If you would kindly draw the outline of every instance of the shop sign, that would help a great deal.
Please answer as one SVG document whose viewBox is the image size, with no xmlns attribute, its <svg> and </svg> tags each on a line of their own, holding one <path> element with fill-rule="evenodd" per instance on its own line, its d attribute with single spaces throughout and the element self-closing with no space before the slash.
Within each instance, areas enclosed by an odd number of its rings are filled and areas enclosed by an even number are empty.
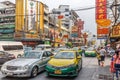
<svg viewBox="0 0 120 80">
<path fill-rule="evenodd" d="M 96 0 L 96 20 L 102 19 L 106 19 L 107 18 L 107 14 L 105 13 L 107 13 L 107 9 L 106 6 L 107 0 Z"/>
<path fill-rule="evenodd" d="M 108 34 L 109 32 L 109 28 L 102 28 L 98 27 L 97 30 L 97 34 Z"/>
<path fill-rule="evenodd" d="M 112 37 L 120 37 L 120 25 L 116 26 L 114 26 L 113 29 L 111 36 Z"/>
<path fill-rule="evenodd" d="M 72 32 L 71 37 L 78 37 L 78 33 L 73 33 Z"/>
<path fill-rule="evenodd" d="M 105 34 L 97 34 L 97 39 L 107 39 L 107 35 Z"/>
<path fill-rule="evenodd" d="M 78 32 L 78 27 L 77 26 L 73 26 L 72 28 L 72 32 Z"/>
</svg>

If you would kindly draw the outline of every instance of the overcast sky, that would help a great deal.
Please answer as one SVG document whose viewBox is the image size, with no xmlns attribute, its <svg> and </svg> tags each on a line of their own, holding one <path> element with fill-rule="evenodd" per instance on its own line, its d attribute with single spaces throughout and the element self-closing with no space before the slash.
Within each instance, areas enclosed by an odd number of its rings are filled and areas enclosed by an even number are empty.
<svg viewBox="0 0 120 80">
<path fill-rule="evenodd" d="M 95 0 L 37 0 L 43 2 L 45 4 L 49 7 L 50 10 L 54 8 L 58 8 L 59 5 L 70 5 L 71 10 L 72 9 L 76 9 L 90 7 L 95 6 Z M 96 34 L 96 30 L 95 15 L 95 9 L 89 9 L 91 10 L 87 10 L 77 11 L 77 12 L 80 18 L 81 19 L 85 22 L 84 26 L 84 30 L 88 30 L 94 34 Z M 9 0 L 7 1 L 11 1 L 15 3 L 15 0 Z M 0 0 L 0 2 L 4 1 L 6 0 Z"/>
</svg>

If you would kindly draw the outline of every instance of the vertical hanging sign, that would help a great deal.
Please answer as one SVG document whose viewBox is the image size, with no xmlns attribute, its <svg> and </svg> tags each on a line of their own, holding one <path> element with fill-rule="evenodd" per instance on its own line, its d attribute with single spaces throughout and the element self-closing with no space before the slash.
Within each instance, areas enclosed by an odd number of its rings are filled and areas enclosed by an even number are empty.
<svg viewBox="0 0 120 80">
<path fill-rule="evenodd" d="M 28 30 L 36 30 L 35 24 L 36 20 L 36 10 L 37 2 L 30 0 L 28 0 L 28 20 L 29 18 L 28 25 Z"/>
<path fill-rule="evenodd" d="M 107 19 L 107 10 L 106 6 L 107 0 L 96 0 L 96 20 L 101 19 Z"/>
</svg>

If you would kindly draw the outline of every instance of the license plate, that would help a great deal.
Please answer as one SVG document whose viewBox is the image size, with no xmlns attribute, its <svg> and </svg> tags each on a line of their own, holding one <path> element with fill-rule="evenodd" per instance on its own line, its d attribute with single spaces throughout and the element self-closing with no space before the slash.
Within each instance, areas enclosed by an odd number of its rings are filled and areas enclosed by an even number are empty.
<svg viewBox="0 0 120 80">
<path fill-rule="evenodd" d="M 55 72 L 53 73 L 57 74 L 61 74 L 61 70 L 55 70 Z"/>
<path fill-rule="evenodd" d="M 13 75 L 13 73 L 9 73 L 11 72 L 7 73 L 7 75 Z"/>
</svg>

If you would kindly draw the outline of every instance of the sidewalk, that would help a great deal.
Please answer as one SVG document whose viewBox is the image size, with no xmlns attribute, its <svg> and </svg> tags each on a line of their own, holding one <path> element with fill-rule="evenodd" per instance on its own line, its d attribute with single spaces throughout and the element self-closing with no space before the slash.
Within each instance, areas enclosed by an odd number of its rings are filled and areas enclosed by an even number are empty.
<svg viewBox="0 0 120 80">
<path fill-rule="evenodd" d="M 105 66 L 104 67 L 98 66 L 98 69 L 97 67 L 93 77 L 93 80 L 114 80 L 112 75 L 114 75 L 109 71 L 110 65 L 110 58 L 107 58 L 105 62 Z"/>
</svg>

